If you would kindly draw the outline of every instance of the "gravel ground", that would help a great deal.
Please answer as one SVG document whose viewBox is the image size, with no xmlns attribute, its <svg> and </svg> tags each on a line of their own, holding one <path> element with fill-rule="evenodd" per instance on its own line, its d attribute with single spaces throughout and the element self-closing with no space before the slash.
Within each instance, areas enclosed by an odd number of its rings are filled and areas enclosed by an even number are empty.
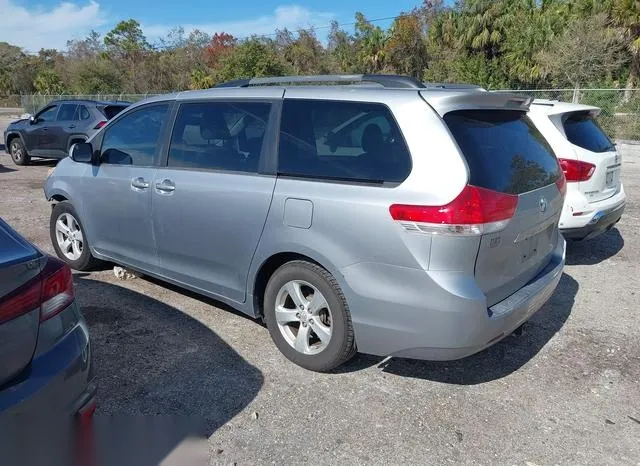
<svg viewBox="0 0 640 466">
<path fill-rule="evenodd" d="M 569 245 L 566 269 L 555 295 L 525 327 L 523 336 L 509 338 L 482 353 L 457 362 L 440 363 L 381 358 L 359 355 L 337 374 L 314 374 L 289 363 L 274 347 L 264 326 L 209 300 L 148 279 L 117 280 L 111 270 L 75 275 L 77 296 L 90 325 L 100 386 L 98 416 L 146 414 L 186 416 L 202 421 L 202 432 L 208 437 L 211 464 L 369 463 L 560 464 L 640 464 L 640 327 L 638 323 L 638 285 L 640 249 L 640 146 L 624 145 L 623 179 L 628 196 L 627 210 L 617 228 L 592 241 Z M 52 163 L 38 162 L 33 166 L 17 168 L 3 152 L 0 156 L 0 216 L 43 249 L 52 253 L 48 230 L 50 208 L 43 196 L 42 183 Z"/>
</svg>

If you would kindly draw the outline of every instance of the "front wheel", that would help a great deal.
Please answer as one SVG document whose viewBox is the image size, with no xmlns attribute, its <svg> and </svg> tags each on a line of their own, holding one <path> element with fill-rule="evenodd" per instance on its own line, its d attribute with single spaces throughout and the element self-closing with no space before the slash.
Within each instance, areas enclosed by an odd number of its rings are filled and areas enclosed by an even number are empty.
<svg viewBox="0 0 640 466">
<path fill-rule="evenodd" d="M 281 266 L 271 277 L 266 287 L 264 303 L 264 315 L 267 327 L 274 342 L 278 348 L 288 359 L 304 368 L 315 371 L 328 371 L 344 363 L 354 355 L 356 350 L 352 323 L 346 300 L 335 278 L 320 266 L 304 261 L 294 261 Z"/>
<path fill-rule="evenodd" d="M 66 262 L 72 269 L 83 271 L 93 270 L 100 265 L 101 261 L 93 257 L 90 251 L 85 231 L 72 204 L 68 201 L 64 201 L 55 205 L 52 211 L 50 219 L 50 232 L 51 240 L 57 256 Z"/>
<path fill-rule="evenodd" d="M 28 165 L 30 161 L 30 157 L 27 152 L 22 142 L 19 137 L 15 137 L 11 141 L 9 145 L 9 152 L 14 163 L 21 166 Z"/>
</svg>

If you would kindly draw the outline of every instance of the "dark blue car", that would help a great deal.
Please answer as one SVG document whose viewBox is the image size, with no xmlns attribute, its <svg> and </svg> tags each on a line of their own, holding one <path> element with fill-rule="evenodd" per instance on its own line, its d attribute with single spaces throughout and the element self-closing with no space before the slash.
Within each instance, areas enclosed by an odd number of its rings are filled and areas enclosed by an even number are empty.
<svg viewBox="0 0 640 466">
<path fill-rule="evenodd" d="M 76 426 L 88 425 L 95 409 L 96 387 L 88 328 L 75 300 L 72 272 L 64 262 L 43 253 L 23 238 L 0 218 L 0 437 L 3 445 L 0 449 L 0 464 L 13 464 L 6 456 L 12 450 L 28 457 L 29 451 L 17 447 L 24 437 L 19 433 L 26 429 L 32 437 L 38 430 L 38 426 L 49 425 L 72 427 L 70 432 L 77 432 Z M 49 431 L 45 437 L 60 435 L 60 431 Z"/>
</svg>

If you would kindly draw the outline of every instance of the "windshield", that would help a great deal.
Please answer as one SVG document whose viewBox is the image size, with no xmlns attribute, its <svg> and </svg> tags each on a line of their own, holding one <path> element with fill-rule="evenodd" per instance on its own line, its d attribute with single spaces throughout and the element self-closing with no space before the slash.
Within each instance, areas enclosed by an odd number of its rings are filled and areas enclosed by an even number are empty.
<svg viewBox="0 0 640 466">
<path fill-rule="evenodd" d="M 564 127 L 567 138 L 571 143 L 587 150 L 598 153 L 613 151 L 615 150 L 614 145 L 598 124 L 591 114 L 587 113 L 571 114 L 564 122 Z"/>
</svg>

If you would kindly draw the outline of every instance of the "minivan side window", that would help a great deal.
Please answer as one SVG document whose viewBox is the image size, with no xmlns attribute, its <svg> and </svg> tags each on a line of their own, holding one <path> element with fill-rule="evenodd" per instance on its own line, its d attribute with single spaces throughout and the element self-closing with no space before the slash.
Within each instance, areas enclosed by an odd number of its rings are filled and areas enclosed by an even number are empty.
<svg viewBox="0 0 640 466">
<path fill-rule="evenodd" d="M 411 169 L 411 157 L 402 135 L 389 109 L 383 104 L 357 102 L 291 99 L 284 101 L 280 130 L 278 174 L 323 179 L 371 182 L 400 182 L 407 178 Z"/>
<path fill-rule="evenodd" d="M 568 116 L 564 121 L 564 127 L 567 138 L 571 143 L 577 146 L 593 152 L 600 153 L 604 152 L 615 151 L 614 145 L 598 124 L 594 117 L 587 113 L 579 113 Z"/>
<path fill-rule="evenodd" d="M 207 102 L 185 103 L 180 107 L 172 135 L 167 166 L 172 167 L 198 169 L 207 169 L 246 172 L 257 172 L 271 105 L 263 102 L 234 102 L 211 101 Z"/>
<path fill-rule="evenodd" d="M 103 137 L 101 153 L 102 163 L 113 164 L 143 166 L 152 166 L 158 158 L 162 127 L 169 108 L 167 103 L 144 106 L 125 115 L 107 128 Z"/>
</svg>

